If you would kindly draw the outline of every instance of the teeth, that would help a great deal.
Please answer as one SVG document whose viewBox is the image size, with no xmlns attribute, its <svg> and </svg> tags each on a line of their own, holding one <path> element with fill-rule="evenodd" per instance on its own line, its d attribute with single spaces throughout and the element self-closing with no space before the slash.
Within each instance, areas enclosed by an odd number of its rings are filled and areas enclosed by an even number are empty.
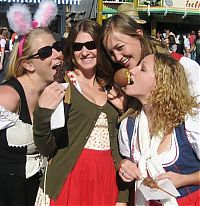
<svg viewBox="0 0 200 206">
<path fill-rule="evenodd" d="M 55 64 L 54 67 L 60 65 L 62 63 L 60 62 L 59 62 Z"/>
<path fill-rule="evenodd" d="M 52 68 L 52 69 L 56 69 L 56 67 L 61 66 L 61 62 L 59 62 L 55 64 Z"/>
<path fill-rule="evenodd" d="M 122 63 L 125 65 L 129 60 L 129 58 L 127 58 L 123 60 Z"/>
</svg>

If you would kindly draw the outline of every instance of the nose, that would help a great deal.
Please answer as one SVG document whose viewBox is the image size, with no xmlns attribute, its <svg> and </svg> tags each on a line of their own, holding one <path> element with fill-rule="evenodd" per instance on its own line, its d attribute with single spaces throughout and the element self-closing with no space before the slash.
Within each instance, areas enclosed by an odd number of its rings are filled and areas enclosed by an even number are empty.
<svg viewBox="0 0 200 206">
<path fill-rule="evenodd" d="M 81 50 L 82 55 L 87 55 L 88 54 L 90 50 L 88 50 L 84 45 Z"/>
<path fill-rule="evenodd" d="M 111 54 L 111 59 L 115 62 L 120 62 L 122 58 L 122 56 L 120 52 L 118 51 L 113 51 L 112 56 Z"/>
<path fill-rule="evenodd" d="M 52 48 L 52 54 L 54 58 L 56 58 L 60 57 L 61 59 L 62 55 L 62 51 L 57 51 L 56 49 Z"/>
<path fill-rule="evenodd" d="M 132 68 L 128 71 L 130 71 L 132 75 L 136 75 L 139 71 L 140 70 L 139 66 L 136 66 Z"/>
</svg>

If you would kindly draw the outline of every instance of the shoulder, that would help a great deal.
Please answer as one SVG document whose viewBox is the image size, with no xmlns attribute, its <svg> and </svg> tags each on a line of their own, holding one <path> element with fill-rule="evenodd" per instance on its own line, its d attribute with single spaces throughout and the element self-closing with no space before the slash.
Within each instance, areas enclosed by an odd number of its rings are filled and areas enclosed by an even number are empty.
<svg viewBox="0 0 200 206">
<path fill-rule="evenodd" d="M 195 96 L 200 95 L 200 83 L 199 85 L 200 79 L 200 65 L 195 61 L 191 59 L 186 57 L 182 57 L 180 60 L 180 62 L 183 66 L 187 77 L 191 86 L 192 92 L 193 92 Z"/>
<path fill-rule="evenodd" d="M 19 95 L 15 89 L 10 86 L 5 85 L 1 85 L 0 88 L 0 105 L 2 106 L 9 111 L 13 112 L 17 112 L 18 107 L 20 99 Z"/>
</svg>

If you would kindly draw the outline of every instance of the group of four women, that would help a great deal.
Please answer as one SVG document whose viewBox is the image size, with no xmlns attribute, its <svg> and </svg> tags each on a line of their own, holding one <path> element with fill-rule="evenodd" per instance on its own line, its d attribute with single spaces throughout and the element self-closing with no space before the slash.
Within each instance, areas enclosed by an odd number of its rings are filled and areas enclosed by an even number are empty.
<svg viewBox="0 0 200 206">
<path fill-rule="evenodd" d="M 0 107 L 1 111 L 0 132 L 0 159 L 1 165 L 0 174 L 0 205 L 42 205 L 46 204 L 51 206 L 62 205 L 124 205 L 131 204 L 140 205 L 149 203 L 143 197 L 135 198 L 135 203 L 131 203 L 132 196 L 137 193 L 129 191 L 137 190 L 143 178 L 149 176 L 158 181 L 167 178 L 171 181 L 181 195 L 178 199 L 170 197 L 164 201 L 150 203 L 168 205 L 173 202 L 174 205 L 197 205 L 199 200 L 199 160 L 200 156 L 198 139 L 200 134 L 199 125 L 199 111 L 198 96 L 192 90 L 183 66 L 168 54 L 159 52 L 159 45 L 147 38 L 141 26 L 130 17 L 125 14 L 116 14 L 107 20 L 102 27 L 94 21 L 85 19 L 75 24 L 70 31 L 64 54 L 64 60 L 68 67 L 64 77 L 65 84 L 54 81 L 57 70 L 64 63 L 59 43 L 55 41 L 51 33 L 43 28 L 35 28 L 26 35 L 22 50 L 23 55 L 19 56 L 20 39 L 15 45 L 12 52 L 6 81 L 0 87 Z M 120 92 L 114 88 L 113 75 L 120 66 L 129 69 L 133 83 L 122 88 Z M 119 136 L 118 140 L 118 123 L 119 111 L 127 109 L 128 101 L 136 102 L 133 113 L 120 123 Z M 41 180 L 41 168 L 45 160 L 44 156 L 49 160 Z M 147 150 L 152 158 L 147 157 Z M 133 97 L 130 101 L 126 96 Z M 40 187 L 38 192 L 39 180 Z"/>
</svg>

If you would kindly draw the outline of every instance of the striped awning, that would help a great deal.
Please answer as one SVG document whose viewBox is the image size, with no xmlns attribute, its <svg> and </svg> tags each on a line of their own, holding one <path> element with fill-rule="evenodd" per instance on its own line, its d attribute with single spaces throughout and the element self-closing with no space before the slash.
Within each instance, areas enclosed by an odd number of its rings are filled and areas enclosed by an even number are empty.
<svg viewBox="0 0 200 206">
<path fill-rule="evenodd" d="M 11 3 L 11 2 L 14 3 L 39 3 L 43 0 L 0 0 L 0 4 L 2 1 L 2 3 L 6 2 Z M 81 0 L 53 0 L 55 3 L 60 4 L 64 4 L 75 5 L 79 5 Z"/>
</svg>

